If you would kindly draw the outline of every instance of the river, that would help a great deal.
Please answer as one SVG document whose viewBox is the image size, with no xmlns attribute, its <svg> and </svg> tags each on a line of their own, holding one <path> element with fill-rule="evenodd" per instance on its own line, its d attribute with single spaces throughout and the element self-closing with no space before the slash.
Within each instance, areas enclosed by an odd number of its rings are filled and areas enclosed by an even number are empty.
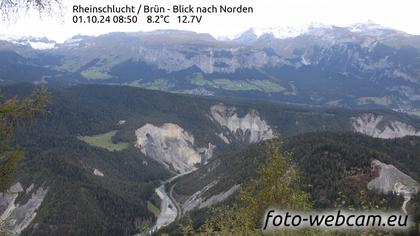
<svg viewBox="0 0 420 236">
<path fill-rule="evenodd" d="M 160 214 L 159 215 L 155 224 L 151 229 L 150 231 L 153 232 L 165 226 L 166 226 L 175 221 L 179 213 L 177 207 L 175 206 L 177 206 L 173 199 L 171 199 L 166 191 L 165 186 L 165 185 L 170 183 L 176 179 L 180 177 L 188 174 L 196 170 L 197 169 L 193 169 L 193 170 L 179 174 L 164 181 L 159 187 L 155 189 L 156 194 L 158 195 L 161 200 Z"/>
</svg>

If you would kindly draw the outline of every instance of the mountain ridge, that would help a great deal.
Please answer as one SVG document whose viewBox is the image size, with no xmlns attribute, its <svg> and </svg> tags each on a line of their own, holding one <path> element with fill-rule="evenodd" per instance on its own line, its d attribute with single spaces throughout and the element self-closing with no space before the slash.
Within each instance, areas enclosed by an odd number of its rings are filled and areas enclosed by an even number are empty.
<svg viewBox="0 0 420 236">
<path fill-rule="evenodd" d="M 336 27 L 311 28 L 308 32 L 292 38 L 280 39 L 266 34 L 259 37 L 248 31 L 249 36 L 231 40 L 218 40 L 210 35 L 187 31 L 165 30 L 150 32 L 124 33 L 114 33 L 98 36 L 76 36 L 62 44 L 55 44 L 54 48 L 43 50 L 35 50 L 30 47 L 30 43 L 16 44 L 8 42 L 0 43 L 0 60 L 12 52 L 23 58 L 24 63 L 10 63 L 0 70 L 5 75 L 1 83 L 11 83 L 20 80 L 36 83 L 44 83 L 65 85 L 82 84 L 97 84 L 124 85 L 180 93 L 250 98 L 320 106 L 334 106 L 352 108 L 385 108 L 409 112 L 420 111 L 420 37 L 408 35 L 397 31 L 372 25 L 357 25 L 352 28 Z M 9 73 L 13 66 L 16 72 L 28 71 L 31 75 Z M 31 39 L 45 44 L 47 39 Z M 22 40 L 26 43 L 30 38 Z"/>
</svg>

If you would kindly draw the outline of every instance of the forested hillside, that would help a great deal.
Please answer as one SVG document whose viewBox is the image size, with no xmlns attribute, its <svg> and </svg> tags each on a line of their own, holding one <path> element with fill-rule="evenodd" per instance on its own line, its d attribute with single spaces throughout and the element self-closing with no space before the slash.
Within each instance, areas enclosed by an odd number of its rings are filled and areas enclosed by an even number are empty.
<svg viewBox="0 0 420 236">
<path fill-rule="evenodd" d="M 373 160 L 378 160 L 384 163 L 390 164 L 419 181 L 419 170 L 420 164 L 416 156 L 420 153 L 418 137 L 407 137 L 402 139 L 386 140 L 373 138 L 363 135 L 351 133 L 342 133 L 320 132 L 300 135 L 285 139 L 281 142 L 274 142 L 275 147 L 279 148 L 282 152 L 283 157 L 295 165 L 299 173 L 300 179 L 293 188 L 302 190 L 307 194 L 310 207 L 318 210 L 335 208 L 369 210 L 400 210 L 403 201 L 402 197 L 392 193 L 384 194 L 368 188 L 368 183 L 380 174 L 371 165 Z M 212 206 L 216 208 L 198 207 L 189 211 L 177 222 L 163 231 L 177 235 L 189 225 L 199 232 L 203 233 L 210 222 L 214 223 L 209 215 L 218 214 L 241 202 L 254 182 L 261 176 L 261 171 L 270 167 L 270 148 L 274 143 L 269 141 L 253 145 L 240 152 L 216 158 L 203 168 L 192 174 L 182 177 L 174 183 L 174 196 L 182 203 L 197 191 L 202 191 L 201 201 L 205 202 L 213 196 L 225 192 L 234 186 L 241 185 L 240 189 L 221 202 Z M 417 225 L 419 224 L 419 213 L 418 208 L 420 203 L 417 196 L 408 203 L 408 211 L 412 216 Z M 223 219 L 234 217 L 235 211 L 228 211 L 218 224 L 223 225 Z M 287 208 L 284 203 L 272 202 L 272 204 Z M 216 181 L 209 190 L 205 188 Z M 189 219 L 193 219 L 192 223 L 188 223 Z"/>
<path fill-rule="evenodd" d="M 257 176 L 259 166 L 265 162 L 266 143 L 255 144 L 274 135 L 286 140 L 280 150 L 293 152 L 292 159 L 302 173 L 302 190 L 306 191 L 314 207 L 331 207 L 341 191 L 353 191 L 352 199 L 349 203 L 357 205 L 357 191 L 363 190 L 369 175 L 370 161 L 373 157 L 386 163 L 393 164 L 414 178 L 418 178 L 416 171 L 417 162 L 412 157 L 417 154 L 416 137 L 394 140 L 381 140 L 354 134 L 344 134 L 316 133 L 306 136 L 308 132 L 330 131 L 334 132 L 347 131 L 351 133 L 356 130 L 352 119 L 366 113 L 382 118 L 384 123 L 377 124 L 377 130 L 401 123 L 414 132 L 420 128 L 417 118 L 389 111 L 371 110 L 320 109 L 277 104 L 173 94 L 121 86 L 84 85 L 65 88 L 53 88 L 49 90 L 51 102 L 47 107 L 47 114 L 32 126 L 17 126 L 15 142 L 22 146 L 26 157 L 22 162 L 15 178 L 16 182 L 10 196 L 19 204 L 13 212 L 30 210 L 37 213 L 28 226 L 20 225 L 26 235 L 65 234 L 79 235 L 90 234 L 108 234 L 129 235 L 143 231 L 154 224 L 159 213 L 160 200 L 154 193 L 161 182 L 178 173 L 175 163 L 170 163 L 175 157 L 167 150 L 178 150 L 194 157 L 203 156 L 201 160 L 189 166 L 198 170 L 176 182 L 174 193 L 176 199 L 183 202 L 192 194 L 219 178 L 224 180 L 210 188 L 201 197 L 205 199 L 215 194 L 226 193 L 215 199 L 228 199 L 231 194 Z M 30 94 L 34 87 L 28 83 L 3 87 L 4 100 L 14 96 L 22 98 Z M 162 151 L 169 159 L 159 159 L 153 146 L 161 145 Z M 391 197 L 385 197 L 394 206 L 399 206 L 401 200 Z M 13 213 L 19 223 L 26 216 Z M 382 199 L 382 195 L 373 194 L 372 200 Z M 242 121 L 236 126 L 228 126 L 235 120 Z M 361 178 L 354 178 L 353 174 L 362 174 Z M 175 137 L 171 136 L 173 131 L 179 132 Z M 324 186 L 320 188 L 314 188 L 310 185 Z M 330 189 L 326 186 L 337 186 Z M 253 130 L 249 127 L 259 127 Z"/>
</svg>

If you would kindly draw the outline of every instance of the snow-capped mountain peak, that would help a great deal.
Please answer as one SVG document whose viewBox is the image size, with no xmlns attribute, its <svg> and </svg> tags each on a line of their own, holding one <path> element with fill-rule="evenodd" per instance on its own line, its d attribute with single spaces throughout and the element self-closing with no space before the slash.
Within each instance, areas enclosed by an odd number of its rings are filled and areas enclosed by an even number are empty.
<svg viewBox="0 0 420 236">
<path fill-rule="evenodd" d="M 308 30 L 308 27 L 292 27 L 286 26 L 288 27 L 276 27 L 266 28 L 254 29 L 254 33 L 259 37 L 265 34 L 271 34 L 276 38 L 280 38 L 280 39 L 296 37 L 304 33 Z"/>
<path fill-rule="evenodd" d="M 396 30 L 382 26 L 371 21 L 345 26 L 339 26 L 327 25 L 319 23 L 311 23 L 306 25 L 302 25 L 293 27 L 289 26 L 276 27 L 262 28 L 252 28 L 235 37 L 235 40 L 240 41 L 245 41 L 249 42 L 257 39 L 263 36 L 270 36 L 279 39 L 294 38 L 303 35 L 310 35 L 318 37 L 331 37 L 334 35 L 335 37 L 340 36 L 344 36 L 349 33 L 354 33 L 363 36 L 378 38 L 382 38 L 387 35 L 402 36 L 408 36 L 408 34 L 401 31 Z"/>
<path fill-rule="evenodd" d="M 262 36 L 267 35 L 271 35 L 272 37 L 280 39 L 293 38 L 307 33 L 314 29 L 331 29 L 333 26 L 317 23 L 305 24 L 307 25 L 293 26 L 270 27 L 266 28 L 252 28 L 238 35 L 235 39 L 247 38 L 249 39 L 254 38 L 256 39 Z"/>
<path fill-rule="evenodd" d="M 56 42 L 48 39 L 49 38 L 44 37 L 40 37 L 22 36 L 10 36 L 0 35 L 0 40 L 2 40 L 21 45 L 28 46 L 32 47 L 33 49 L 42 50 L 51 49 L 55 47 L 56 46 Z"/>
<path fill-rule="evenodd" d="M 369 31 L 378 30 L 382 30 L 386 29 L 386 28 L 369 20 L 370 21 L 368 21 L 364 23 L 357 23 L 349 26 L 348 29 L 353 32 L 360 32 Z"/>
</svg>

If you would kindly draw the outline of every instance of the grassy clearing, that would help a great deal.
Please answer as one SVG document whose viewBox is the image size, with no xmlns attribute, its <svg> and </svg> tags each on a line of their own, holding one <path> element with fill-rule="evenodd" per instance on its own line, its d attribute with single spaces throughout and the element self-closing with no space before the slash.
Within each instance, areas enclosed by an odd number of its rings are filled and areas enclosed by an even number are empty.
<svg viewBox="0 0 420 236">
<path fill-rule="evenodd" d="M 408 112 L 408 114 L 420 117 L 420 111 L 416 111 L 414 112 Z"/>
<path fill-rule="evenodd" d="M 142 87 L 141 82 L 141 80 L 135 80 L 130 83 L 127 85 L 134 87 Z"/>
<path fill-rule="evenodd" d="M 198 86 L 206 86 L 217 87 L 212 81 L 208 80 L 205 79 L 203 74 L 201 73 L 195 73 L 190 79 L 191 83 Z"/>
<path fill-rule="evenodd" d="M 392 100 L 387 96 L 383 96 L 385 97 L 362 97 L 357 99 L 358 104 L 363 105 L 369 104 L 373 104 L 385 106 L 390 105 L 392 104 Z"/>
<path fill-rule="evenodd" d="M 85 71 L 81 72 L 81 75 L 87 79 L 92 80 L 99 80 L 110 79 L 111 77 L 111 75 L 106 72 L 101 71 L 93 69 L 89 69 L 87 70 L 83 70 Z"/>
<path fill-rule="evenodd" d="M 249 80 L 248 82 L 258 87 L 261 91 L 268 92 L 284 92 L 286 89 L 283 87 L 279 85 L 268 80 Z"/>
<path fill-rule="evenodd" d="M 237 81 L 226 79 L 216 79 L 212 81 L 221 88 L 226 90 L 239 91 L 258 90 L 260 90 L 256 86 L 251 84 L 246 81 Z"/>
<path fill-rule="evenodd" d="M 116 144 L 112 142 L 112 137 L 118 132 L 115 130 L 102 134 L 100 134 L 92 136 L 78 136 L 78 139 L 85 142 L 90 145 L 96 147 L 107 149 L 109 151 L 121 151 L 127 148 L 128 148 L 129 144 L 125 142 L 117 143 Z"/>
<path fill-rule="evenodd" d="M 268 80 L 232 80 L 224 78 L 216 79 L 212 79 L 206 80 L 202 73 L 197 73 L 190 78 L 190 82 L 195 85 L 200 86 L 207 86 L 215 88 L 219 88 L 227 90 L 236 91 L 251 91 L 251 90 L 267 92 L 284 92 L 286 89 L 279 85 Z"/>
<path fill-rule="evenodd" d="M 168 91 L 174 87 L 174 86 L 169 80 L 165 79 L 157 79 L 150 82 L 141 84 L 141 87 L 148 89 L 155 90 L 159 90 Z"/>
</svg>

